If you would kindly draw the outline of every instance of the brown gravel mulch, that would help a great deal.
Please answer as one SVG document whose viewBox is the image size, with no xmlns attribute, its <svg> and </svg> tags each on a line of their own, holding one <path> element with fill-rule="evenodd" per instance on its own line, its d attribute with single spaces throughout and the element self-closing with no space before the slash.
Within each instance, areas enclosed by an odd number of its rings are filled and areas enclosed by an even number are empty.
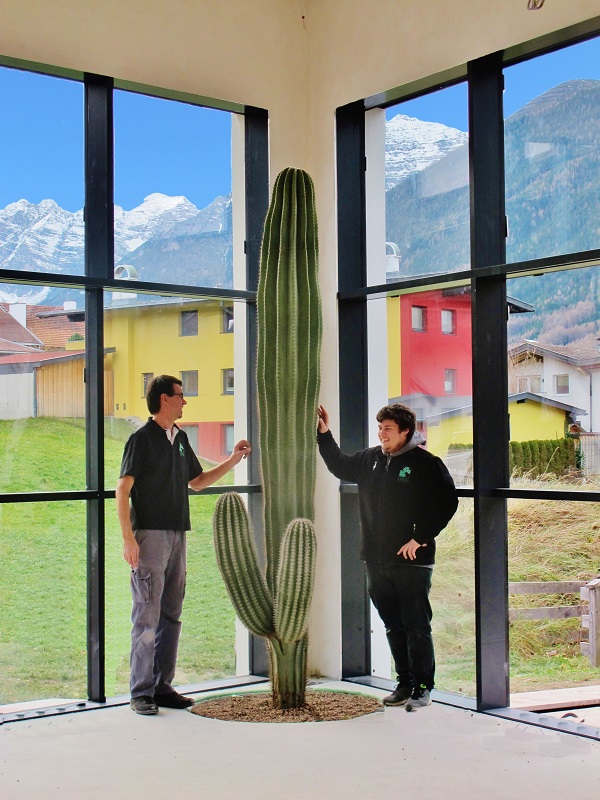
<svg viewBox="0 0 600 800">
<path fill-rule="evenodd" d="M 300 709 L 279 710 L 273 708 L 271 694 L 265 692 L 240 695 L 227 695 L 200 701 L 188 710 L 200 716 L 223 720 L 243 722 L 287 723 L 305 722 L 336 721 L 356 718 L 383 709 L 381 702 L 373 697 L 345 692 L 326 690 L 310 691 L 306 692 L 306 705 Z"/>
</svg>

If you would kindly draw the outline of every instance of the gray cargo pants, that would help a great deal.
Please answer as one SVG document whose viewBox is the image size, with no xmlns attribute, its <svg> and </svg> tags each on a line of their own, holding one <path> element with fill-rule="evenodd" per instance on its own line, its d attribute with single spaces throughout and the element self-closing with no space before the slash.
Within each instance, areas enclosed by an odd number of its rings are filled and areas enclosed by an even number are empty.
<svg viewBox="0 0 600 800">
<path fill-rule="evenodd" d="M 156 693 L 164 694 L 172 691 L 171 684 L 174 678 L 181 624 L 180 620 L 185 592 L 186 570 L 186 535 L 184 531 L 161 530 L 136 530 L 135 536 L 140 548 L 139 567 L 131 572 L 132 610 L 131 652 L 130 663 L 131 671 L 130 686 L 131 696 L 152 696 Z"/>
</svg>

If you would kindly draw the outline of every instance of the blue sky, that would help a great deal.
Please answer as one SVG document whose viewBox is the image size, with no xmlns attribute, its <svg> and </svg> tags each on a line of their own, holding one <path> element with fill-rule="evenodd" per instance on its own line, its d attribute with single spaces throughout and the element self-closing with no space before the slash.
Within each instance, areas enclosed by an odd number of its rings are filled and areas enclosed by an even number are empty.
<svg viewBox="0 0 600 800">
<path fill-rule="evenodd" d="M 600 80 L 600 39 L 596 39 L 557 51 L 505 69 L 504 115 L 509 116 L 533 99 L 553 87 L 567 80 L 583 78 Z M 463 84 L 433 93 L 426 96 L 388 109 L 386 115 L 388 119 L 399 113 L 428 121 L 437 122 L 466 131 L 468 127 L 467 116 L 467 86 Z"/>
<path fill-rule="evenodd" d="M 202 209 L 216 197 L 229 192 L 231 184 L 230 114 L 124 92 L 115 92 L 115 201 L 128 210 L 140 204 L 152 192 L 185 196 Z M 70 212 L 83 207 L 83 86 L 76 82 L 0 67 L 0 106 L 2 113 L 0 128 L 0 208 L 22 198 L 34 203 L 50 197 Z M 537 96 L 563 81 L 578 78 L 600 79 L 600 38 L 528 61 L 505 70 L 505 116 L 509 115 Z M 388 109 L 387 118 L 401 113 L 467 130 L 467 92 L 464 84 Z"/>
<path fill-rule="evenodd" d="M 229 113 L 120 91 L 114 96 L 115 162 L 115 202 L 129 210 L 153 192 L 185 196 L 201 209 L 216 197 L 231 191 L 231 118 Z M 22 198 L 34 203 L 50 197 L 70 212 L 83 207 L 83 112 L 84 91 L 81 83 L 0 67 L 0 107 L 3 111 L 0 127 L 0 208 Z"/>
</svg>

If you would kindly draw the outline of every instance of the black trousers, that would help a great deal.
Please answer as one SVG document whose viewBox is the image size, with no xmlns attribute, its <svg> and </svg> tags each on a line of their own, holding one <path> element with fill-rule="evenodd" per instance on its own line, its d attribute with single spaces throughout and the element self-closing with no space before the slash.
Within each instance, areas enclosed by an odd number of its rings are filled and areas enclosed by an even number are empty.
<svg viewBox="0 0 600 800">
<path fill-rule="evenodd" d="M 369 595 L 385 626 L 399 684 L 406 687 L 423 685 L 430 690 L 434 687 L 435 660 L 431 626 L 432 613 L 429 597 L 433 570 L 400 562 L 387 565 L 366 563 Z"/>
</svg>

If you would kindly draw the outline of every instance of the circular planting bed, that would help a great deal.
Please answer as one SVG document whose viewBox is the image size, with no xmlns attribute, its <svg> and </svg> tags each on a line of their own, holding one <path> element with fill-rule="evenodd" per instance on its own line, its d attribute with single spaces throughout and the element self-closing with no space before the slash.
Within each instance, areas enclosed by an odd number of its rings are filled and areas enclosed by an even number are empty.
<svg viewBox="0 0 600 800">
<path fill-rule="evenodd" d="M 284 722 L 305 722 L 336 721 L 356 718 L 383 709 L 381 702 L 376 698 L 347 692 L 325 690 L 307 691 L 305 706 L 299 709 L 280 710 L 273 708 L 271 694 L 266 692 L 251 693 L 243 695 L 225 695 L 202 700 L 189 709 L 193 713 L 200 716 L 230 721 L 279 723 Z"/>
</svg>

